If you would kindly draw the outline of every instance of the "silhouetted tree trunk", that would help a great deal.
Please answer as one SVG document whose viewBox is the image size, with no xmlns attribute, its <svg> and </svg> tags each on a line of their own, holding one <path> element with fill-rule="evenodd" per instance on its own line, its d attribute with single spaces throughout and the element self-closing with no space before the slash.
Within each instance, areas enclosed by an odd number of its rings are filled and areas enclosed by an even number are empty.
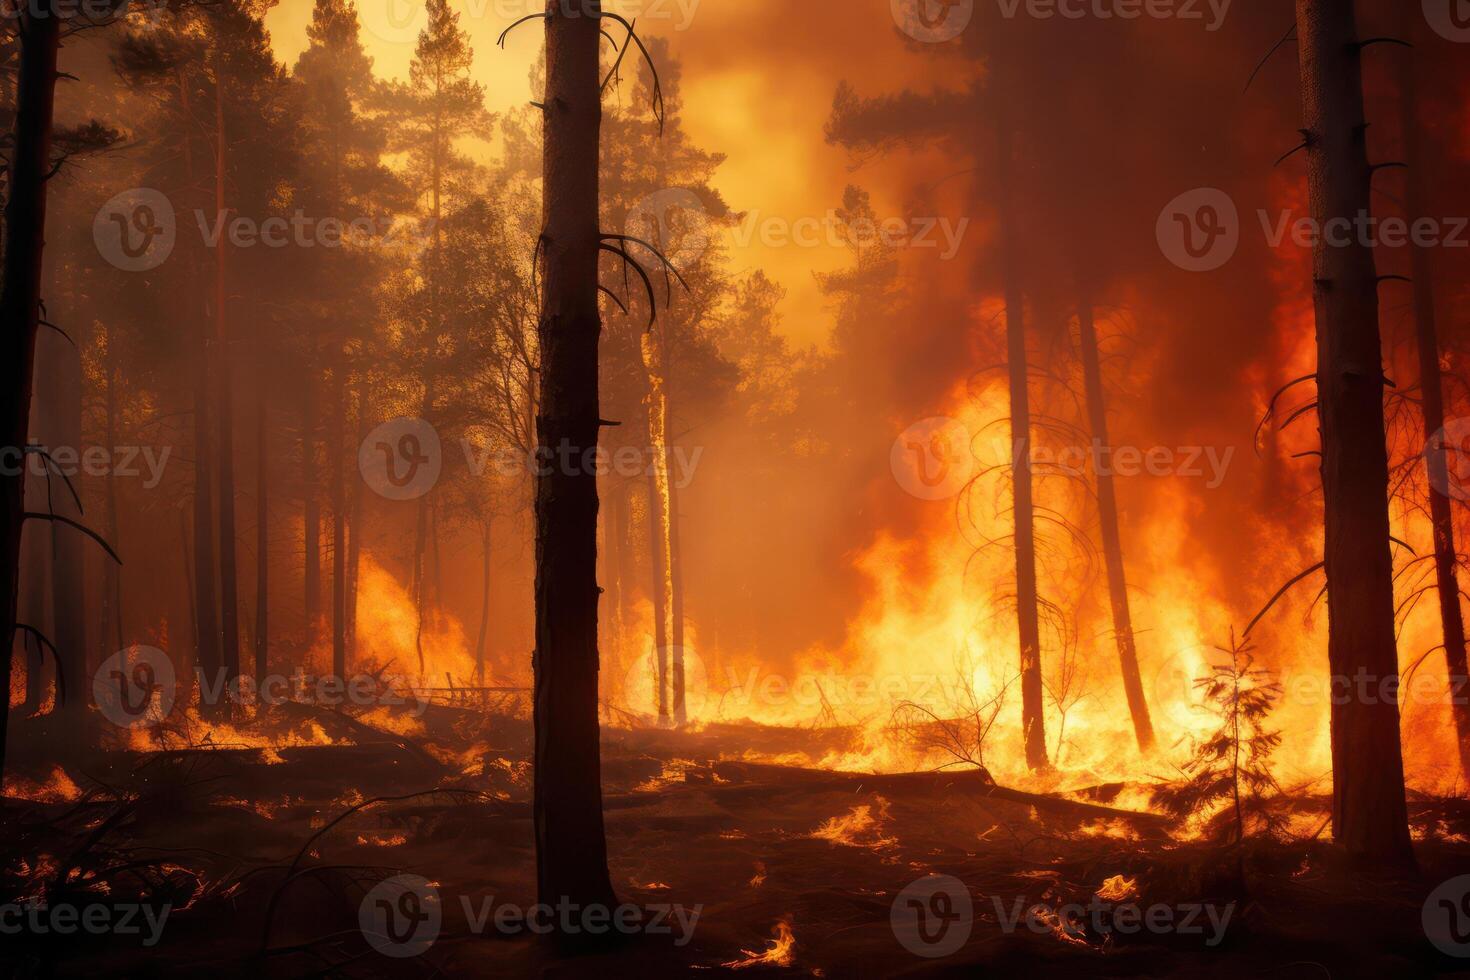
<svg viewBox="0 0 1470 980">
<path fill-rule="evenodd" d="M 1378 283 L 1373 253 L 1365 241 L 1330 246 L 1323 237 L 1314 248 L 1314 283 L 1318 352 L 1318 390 L 1325 513 L 1324 553 L 1329 613 L 1329 662 L 1331 674 L 1356 686 L 1363 677 L 1379 692 L 1379 681 L 1397 678 L 1393 571 L 1389 536 L 1387 451 L 1383 407 L 1384 378 L 1378 315 Z M 1297 0 L 1297 25 L 1312 212 L 1319 228 L 1370 213 L 1371 170 L 1367 158 L 1359 41 L 1352 5 L 1336 0 Z M 1412 861 L 1407 823 L 1398 709 L 1394 698 L 1335 698 L 1331 711 L 1334 789 L 1333 836 L 1357 861 Z"/>
<path fill-rule="evenodd" d="M 90 687 L 86 622 L 89 617 L 85 587 L 85 537 L 74 528 L 56 522 L 46 526 L 50 539 L 51 598 L 53 613 L 51 641 L 55 644 L 67 698 L 56 707 L 60 716 L 66 719 L 57 732 L 71 750 L 85 745 Z M 47 450 L 81 452 L 82 428 L 82 367 L 78 350 L 56 334 L 38 339 L 37 369 L 39 389 L 35 407 L 41 416 L 34 428 Z M 59 476 L 53 474 L 46 503 L 31 509 L 52 512 L 82 523 L 84 516 Z"/>
<path fill-rule="evenodd" d="M 241 673 L 234 467 L 234 424 L 232 382 L 232 360 L 226 312 L 227 294 L 226 236 L 221 235 L 215 246 L 214 319 L 219 408 L 217 457 L 219 480 L 218 522 L 219 526 L 219 573 L 222 646 L 221 657 L 228 684 L 235 682 Z M 225 80 L 220 52 L 215 48 L 215 202 L 217 219 L 223 222 L 227 213 L 225 183 L 227 148 L 223 109 Z"/>
<path fill-rule="evenodd" d="M 333 511 L 333 604 L 332 627 L 333 649 L 333 675 L 339 678 L 346 677 L 346 623 L 347 589 L 346 499 L 343 457 L 343 443 L 347 405 L 347 393 L 341 359 L 334 372 L 332 418 L 329 440 L 331 475 L 331 503 Z"/>
<path fill-rule="evenodd" d="M 109 560 L 102 562 L 102 601 L 104 613 L 98 647 L 103 659 L 125 646 L 125 629 L 121 597 L 120 570 L 116 563 Z M 116 336 L 110 327 L 104 327 L 106 352 L 105 430 L 107 447 L 116 447 L 118 438 L 118 417 Z M 116 476 L 110 467 L 105 479 L 107 538 L 114 548 L 121 553 L 120 522 Z"/>
<path fill-rule="evenodd" d="M 1140 675 L 1125 574 L 1113 473 L 1111 466 L 1098 466 L 1095 475 L 1102 542 L 1107 573 L 1115 636 L 1127 700 L 1139 749 L 1147 752 L 1154 747 L 1154 735 Z M 1111 454 L 1099 350 L 1093 309 L 1090 300 L 1084 298 L 1078 307 L 1079 337 L 1090 423 L 1094 444 L 1094 459 L 1102 459 Z"/>
<path fill-rule="evenodd" d="M 1029 370 L 1023 294 L 1017 268 L 1019 243 L 1011 194 L 1012 151 L 1011 135 L 1002 92 L 998 101 L 996 173 L 999 205 L 1000 246 L 1006 316 L 1013 469 L 1013 509 L 1016 562 L 1016 592 L 1022 690 L 1022 721 L 1028 767 L 1036 771 L 1048 767 L 1045 739 L 1034 521 L 1034 494 L 1030 444 Z"/>
<path fill-rule="evenodd" d="M 1450 695 L 1462 775 L 1470 783 L 1470 684 L 1465 627 L 1458 583 L 1458 564 L 1451 501 L 1446 492 L 1450 486 L 1445 443 L 1440 431 L 1445 427 L 1444 395 L 1436 308 L 1433 264 L 1429 250 L 1414 236 L 1410 236 L 1411 269 L 1428 475 L 1430 512 L 1434 544 L 1436 577 Z M 1407 171 L 1405 213 L 1411 223 L 1429 215 L 1422 167 L 1424 159 L 1422 130 L 1418 119 L 1417 64 L 1411 54 L 1400 55 L 1401 110 Z M 1405 20 L 1418 20 L 1416 11 Z"/>
<path fill-rule="evenodd" d="M 256 444 L 256 585 L 255 678 L 262 683 L 269 673 L 270 625 L 269 607 L 270 565 L 269 552 L 270 450 L 268 382 L 270 377 L 270 365 L 264 332 L 257 333 L 257 391 L 255 440 Z"/>
<path fill-rule="evenodd" d="M 306 631 L 308 646 L 315 642 L 321 611 L 320 505 L 317 496 L 317 374 L 313 365 L 308 365 L 302 427 L 302 466 L 304 505 L 304 534 L 305 556 L 304 576 Z"/>
<path fill-rule="evenodd" d="M 60 18 L 46 3 L 42 17 L 23 10 L 19 23 L 20 59 L 5 222 L 3 286 L 0 290 L 0 427 L 0 447 L 10 454 L 23 454 L 27 444 L 36 336 L 39 327 L 46 212 L 46 186 L 50 169 Z M 0 674 L 0 776 L 5 771 L 6 728 L 17 610 L 20 548 L 24 519 L 24 483 L 26 467 L 5 466 L 0 474 L 0 639 L 3 643 L 3 669 Z"/>
<path fill-rule="evenodd" d="M 22 554 L 23 566 L 21 580 L 19 621 L 50 634 L 47 594 L 49 590 L 49 564 L 47 550 L 50 529 L 38 523 L 32 523 L 30 531 L 24 535 Z M 28 715 L 40 709 L 44 703 L 47 687 L 47 659 L 43 646 L 33 637 L 24 635 L 19 637 L 26 654 L 26 682 L 24 703 L 20 706 L 22 715 Z"/>
<path fill-rule="evenodd" d="M 352 485 L 348 567 L 347 632 L 349 653 L 355 657 L 357 646 L 358 599 L 363 530 L 362 508 L 363 498 L 363 481 L 354 479 Z M 360 382 L 356 394 L 357 435 L 353 445 L 359 446 L 366 440 L 368 433 L 366 406 Z"/>
<path fill-rule="evenodd" d="M 616 901 L 608 875 L 600 777 L 597 626 L 599 590 L 596 578 L 598 493 L 596 473 L 584 468 L 551 466 L 537 476 L 535 490 L 536 544 L 534 691 L 535 765 L 534 811 L 539 901 L 615 907 Z M 541 354 L 538 441 L 543 453 L 567 447 L 573 460 L 597 446 L 599 435 L 599 151 L 601 118 L 600 3 L 575 14 L 548 0 L 546 19 L 546 78 L 543 163 L 543 281 L 538 335 Z"/>
</svg>

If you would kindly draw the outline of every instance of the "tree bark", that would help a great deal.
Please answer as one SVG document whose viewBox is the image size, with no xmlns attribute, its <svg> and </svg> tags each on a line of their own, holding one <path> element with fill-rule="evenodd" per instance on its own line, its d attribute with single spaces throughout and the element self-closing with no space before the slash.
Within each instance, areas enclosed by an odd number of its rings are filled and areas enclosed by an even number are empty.
<svg viewBox="0 0 1470 980">
<path fill-rule="evenodd" d="M 268 382 L 270 375 L 267 347 L 262 330 L 257 336 L 257 390 L 255 443 L 256 447 L 256 608 L 254 664 L 256 681 L 263 683 L 269 672 L 270 624 L 269 607 L 270 566 L 269 553 L 270 450 Z"/>
<path fill-rule="evenodd" d="M 57 705 L 57 713 L 66 719 L 58 732 L 72 751 L 86 744 L 90 687 L 86 622 L 88 618 L 85 571 L 85 539 L 77 529 L 55 522 L 44 526 L 50 540 L 51 596 L 53 612 L 51 640 L 55 645 L 67 697 Z M 38 381 L 41 385 L 35 405 L 41 417 L 33 427 L 47 449 L 72 448 L 80 453 L 82 436 L 82 369 L 79 351 L 58 335 L 38 339 Z M 79 522 L 85 518 L 60 477 L 52 473 L 47 505 L 31 509 L 52 512 Z"/>
<path fill-rule="evenodd" d="M 317 635 L 321 610 L 320 505 L 317 496 L 317 376 L 313 363 L 308 365 L 304 403 L 302 441 L 302 463 L 304 506 L 304 546 L 305 558 L 304 575 L 306 634 L 308 646 L 313 645 Z"/>
<path fill-rule="evenodd" d="M 1011 134 L 1004 106 L 1005 93 L 1000 94 L 997 122 L 996 172 L 999 204 L 1000 245 L 1007 331 L 1008 364 L 1012 445 L 1013 511 L 1016 564 L 1016 594 L 1022 692 L 1022 722 L 1027 765 L 1035 771 L 1049 766 L 1045 737 L 1034 519 L 1034 492 L 1030 445 L 1029 373 L 1023 292 L 1017 268 L 1019 242 L 1011 194 L 1012 153 Z"/>
<path fill-rule="evenodd" d="M 1450 701 L 1456 733 L 1461 774 L 1470 783 L 1470 687 L 1466 635 L 1458 581 L 1458 564 L 1451 501 L 1447 494 L 1450 483 L 1443 430 L 1446 424 L 1432 257 L 1428 249 L 1414 236 L 1410 236 L 1411 272 L 1425 439 L 1425 452 L 1437 588 L 1442 626 Z M 1411 223 L 1429 215 L 1421 162 L 1425 159 L 1422 130 L 1418 118 L 1417 71 L 1415 58 L 1407 54 L 1401 56 L 1400 88 L 1405 162 L 1407 166 L 1405 212 Z"/>
<path fill-rule="evenodd" d="M 1388 504 L 1388 473 L 1383 401 L 1384 388 L 1375 260 L 1366 241 L 1329 245 L 1324 234 L 1314 248 L 1314 286 L 1318 355 L 1318 390 L 1325 517 L 1324 553 L 1329 614 L 1329 664 L 1333 678 L 1346 678 L 1354 688 L 1364 679 L 1374 693 L 1398 679 Z M 1297 0 L 1297 25 L 1312 213 L 1320 229 L 1370 213 L 1371 170 L 1367 158 L 1360 54 L 1353 7 L 1338 0 Z M 1375 696 L 1335 699 L 1331 710 L 1334 789 L 1333 833 L 1353 860 L 1363 863 L 1402 863 L 1413 861 L 1406 812 L 1397 700 Z"/>
<path fill-rule="evenodd" d="M 350 519 L 349 550 L 347 572 L 348 589 L 347 608 L 347 640 L 349 654 L 355 658 L 357 647 L 358 599 L 363 530 L 363 480 L 353 480 Z M 368 436 L 366 405 L 360 381 L 356 394 L 357 435 L 354 444 L 360 446 Z"/>
<path fill-rule="evenodd" d="M 596 579 L 598 492 L 596 474 L 586 468 L 551 466 L 538 473 L 535 488 L 536 546 L 534 690 L 535 765 L 534 810 L 539 901 L 553 905 L 562 900 L 612 908 L 616 903 L 607 868 L 600 771 L 597 628 L 599 589 Z M 594 0 L 589 11 L 570 13 L 562 3 L 548 0 L 546 11 L 546 79 L 543 162 L 544 272 L 538 333 L 542 358 L 537 426 L 541 457 L 580 459 L 597 446 L 600 433 L 598 355 L 601 327 L 598 290 L 601 5 Z"/>
<path fill-rule="evenodd" d="M 21 464 L 0 468 L 0 639 L 4 646 L 0 686 L 0 775 L 4 774 L 7 744 L 6 733 L 18 594 L 19 562 L 24 514 L 25 447 L 28 442 L 36 335 L 39 328 L 48 177 L 50 167 L 60 19 L 47 3 L 41 17 L 23 11 L 19 27 L 20 58 L 8 198 L 6 206 L 3 286 L 0 290 L 0 427 L 0 446 Z"/>
<path fill-rule="evenodd" d="M 225 236 L 221 236 L 215 247 L 214 317 L 216 366 L 218 383 L 217 454 L 219 481 L 218 521 L 219 541 L 219 574 L 222 645 L 221 658 L 228 683 L 235 684 L 241 673 L 235 496 L 233 395 L 232 390 L 232 362 L 226 310 L 227 296 L 227 257 Z M 215 203 L 218 220 L 223 221 L 227 213 L 225 183 L 227 148 L 224 118 L 224 77 L 222 61 L 217 47 L 215 57 Z"/>
<path fill-rule="evenodd" d="M 1095 475 L 1101 534 L 1110 595 L 1114 630 L 1126 696 L 1139 749 L 1146 752 L 1154 748 L 1154 735 L 1140 675 L 1124 565 L 1114 479 L 1111 466 L 1097 466 Z M 1088 410 L 1093 439 L 1093 458 L 1096 463 L 1110 456 L 1111 452 L 1094 312 L 1090 300 L 1084 298 L 1078 307 L 1079 335 Z"/>
<path fill-rule="evenodd" d="M 329 447 L 331 471 L 331 503 L 333 511 L 333 606 L 332 625 L 333 647 L 333 676 L 340 678 L 346 678 L 346 628 L 347 586 L 346 501 L 343 450 L 347 404 L 347 390 L 343 373 L 342 360 L 339 356 L 333 384 L 333 400 Z"/>
</svg>

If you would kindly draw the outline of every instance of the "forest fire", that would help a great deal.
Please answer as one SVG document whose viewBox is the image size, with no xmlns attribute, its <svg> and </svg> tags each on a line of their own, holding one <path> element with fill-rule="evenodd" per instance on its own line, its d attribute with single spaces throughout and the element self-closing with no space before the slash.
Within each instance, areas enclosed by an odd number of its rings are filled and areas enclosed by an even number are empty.
<svg viewBox="0 0 1470 980">
<path fill-rule="evenodd" d="M 0 977 L 258 975 L 284 978 L 545 975 L 1222 975 L 1441 976 L 1470 958 L 1470 675 L 1464 617 L 1470 478 L 1470 33 L 1457 0 L 1295 0 L 1294 5 L 858 0 L 708 4 L 641 0 L 185 0 L 164 4 L 31 2 L 7 9 L 0 282 L 0 630 L 9 640 L 0 748 Z"/>
</svg>

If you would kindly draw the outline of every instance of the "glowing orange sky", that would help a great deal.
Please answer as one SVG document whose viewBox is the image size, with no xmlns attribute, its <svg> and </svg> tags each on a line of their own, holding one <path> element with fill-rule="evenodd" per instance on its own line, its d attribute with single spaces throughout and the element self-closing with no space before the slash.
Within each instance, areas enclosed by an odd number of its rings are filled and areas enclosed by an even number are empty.
<svg viewBox="0 0 1470 980">
<path fill-rule="evenodd" d="M 884 182 L 882 160 L 854 176 L 845 151 L 827 145 L 822 134 L 837 84 L 847 78 L 869 94 L 900 88 L 925 71 L 924 59 L 908 51 L 894 28 L 888 0 L 612 0 L 605 7 L 639 18 L 640 32 L 666 35 L 683 68 L 684 126 L 699 146 L 728 155 L 715 183 L 734 209 L 789 220 L 821 216 L 840 203 L 844 185 L 857 179 L 869 189 L 881 216 L 902 214 L 902 188 Z M 475 46 L 475 75 L 486 86 L 490 108 L 498 110 L 530 100 L 528 73 L 543 44 L 540 24 L 529 23 L 515 31 L 503 52 L 494 43 L 500 32 L 525 13 L 543 8 L 541 0 L 450 0 Z M 830 330 L 833 312 L 818 290 L 811 273 L 831 271 L 845 262 L 840 248 L 763 245 L 758 236 L 746 247 L 732 247 L 731 260 L 737 273 L 761 267 L 788 291 L 782 311 L 786 333 L 799 342 L 821 342 Z M 405 78 L 424 12 L 416 0 L 360 0 L 359 11 L 365 45 L 380 76 Z M 313 0 L 283 0 L 266 17 L 277 56 L 291 66 L 304 46 Z"/>
</svg>

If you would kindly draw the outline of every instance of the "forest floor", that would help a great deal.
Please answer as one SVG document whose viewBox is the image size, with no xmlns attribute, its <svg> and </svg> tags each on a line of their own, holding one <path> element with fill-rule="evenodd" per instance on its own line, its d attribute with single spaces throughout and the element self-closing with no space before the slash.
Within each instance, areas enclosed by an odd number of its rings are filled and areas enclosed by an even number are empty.
<svg viewBox="0 0 1470 980">
<path fill-rule="evenodd" d="M 271 719 L 275 728 L 302 726 L 337 743 L 273 749 L 198 746 L 157 753 L 110 751 L 64 767 L 21 753 L 0 817 L 0 975 L 216 977 L 661 976 L 696 971 L 825 976 L 1269 977 L 1274 978 L 1415 977 L 1470 973 L 1470 961 L 1441 953 L 1427 940 L 1421 918 L 1427 897 L 1443 881 L 1470 872 L 1470 808 L 1461 801 L 1414 800 L 1419 872 L 1395 878 L 1348 875 L 1321 842 L 1253 844 L 1247 849 L 1243 884 L 1234 857 L 1205 843 L 1176 841 L 1162 818 L 1107 815 L 1108 791 L 1083 799 L 1031 798 L 991 787 L 978 772 L 870 777 L 730 760 L 786 757 L 841 734 L 728 725 L 679 734 L 653 729 L 608 729 L 603 752 L 611 879 L 621 902 L 638 907 L 639 930 L 588 952 L 559 949 L 492 912 L 535 902 L 528 722 L 521 718 L 435 706 L 406 737 L 325 714 Z M 49 907 L 103 905 L 115 916 L 129 903 L 171 906 L 159 929 L 62 931 L 60 919 L 16 930 L 5 911 L 44 894 Z M 425 906 L 397 901 L 422 878 L 440 921 L 402 946 L 363 930 L 363 911 L 390 886 L 393 907 L 412 912 Z M 899 896 L 917 880 L 934 889 L 934 874 L 964 882 L 947 898 Z M 47 744 L 22 721 L 12 745 Z M 1144 926 L 1128 929 L 1134 905 Z M 968 897 L 974 921 L 958 911 Z"/>
</svg>

